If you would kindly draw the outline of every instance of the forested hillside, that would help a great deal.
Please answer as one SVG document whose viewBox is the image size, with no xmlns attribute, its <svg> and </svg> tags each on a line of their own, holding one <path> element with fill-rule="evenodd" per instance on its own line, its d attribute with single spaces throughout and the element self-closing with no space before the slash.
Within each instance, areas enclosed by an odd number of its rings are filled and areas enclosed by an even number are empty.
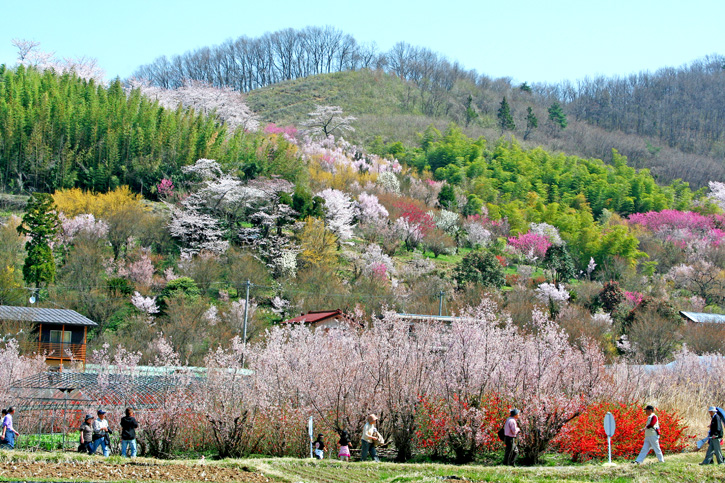
<svg viewBox="0 0 725 483">
<path fill-rule="evenodd" d="M 714 57 L 694 62 L 690 66 L 664 69 L 654 74 L 642 73 L 619 79 L 597 79 L 553 85 L 514 83 L 508 78 L 495 79 L 466 68 L 438 53 L 401 42 L 385 53 L 369 45 L 361 45 L 338 29 L 309 27 L 301 30 L 288 29 L 254 38 L 245 37 L 168 58 L 163 57 L 151 64 L 140 67 L 134 75 L 166 88 L 175 88 L 190 80 L 201 81 L 217 87 L 227 86 L 249 94 L 250 107 L 262 111 L 264 120 L 275 122 L 300 121 L 304 117 L 290 118 L 291 113 L 305 115 L 296 107 L 314 97 L 321 104 L 341 105 L 350 113 L 363 118 L 359 141 L 368 145 L 377 135 L 385 139 L 389 131 L 397 131 L 397 140 L 414 144 L 412 132 L 404 130 L 407 124 L 420 128 L 431 123 L 441 127 L 451 120 L 488 137 L 505 133 L 525 140 L 528 146 L 542 145 L 548 149 L 611 161 L 610 152 L 612 148 L 627 156 L 633 166 L 650 168 L 654 175 L 666 182 L 679 178 L 700 187 L 712 179 L 725 180 L 725 170 L 720 117 L 725 101 L 722 97 L 722 59 Z M 350 72 L 367 69 L 389 74 L 401 81 L 399 86 L 380 76 L 382 86 L 355 91 L 351 77 L 333 77 L 334 81 L 316 80 L 316 76 L 338 72 Z M 500 130 L 496 115 L 504 96 L 509 101 L 514 123 Z M 549 120 L 549 110 L 555 101 L 559 103 L 569 123 L 564 129 Z M 386 100 L 386 107 L 376 116 L 369 115 L 369 106 L 359 100 L 377 97 Z M 357 80 L 365 87 L 369 76 L 363 75 Z M 529 108 L 537 120 L 532 127 Z"/>
<path fill-rule="evenodd" d="M 214 158 L 223 163 L 232 163 L 243 166 L 253 165 L 255 173 L 264 173 L 268 164 L 281 163 L 285 155 L 285 147 L 258 145 L 259 139 L 241 129 L 231 132 L 213 116 L 206 116 L 191 109 L 167 110 L 140 94 L 138 90 L 127 92 L 118 80 L 105 87 L 70 74 L 56 75 L 51 69 L 43 72 L 22 67 L 7 69 L 0 65 L 0 185 L 4 191 L 16 192 L 39 191 L 51 192 L 57 189 L 76 187 L 97 191 L 106 191 L 124 184 L 145 195 L 153 195 L 156 183 L 164 177 L 170 178 L 180 173 L 181 167 L 192 164 L 199 158 Z M 289 163 L 289 169 L 295 170 L 295 163 Z"/>
<path fill-rule="evenodd" d="M 87 335 L 89 361 L 107 370 L 133 371 L 140 365 L 154 365 L 182 383 L 142 421 L 148 447 L 168 457 L 178 451 L 213 451 L 223 457 L 253 454 L 300 455 L 307 449 L 293 429 L 303 427 L 313 406 L 324 432 L 347 426 L 359 434 L 367 411 L 383 412 L 400 461 L 417 454 L 464 463 L 499 445 L 493 437 L 507 406 L 523 407 L 529 424 L 547 429 L 520 441 L 531 463 L 550 447 L 578 458 L 589 453 L 565 427 L 580 413 L 596 414 L 626 406 L 631 427 L 638 427 L 638 402 L 651 397 L 701 426 L 702 407 L 711 403 L 718 388 L 705 376 L 723 366 L 721 356 L 702 361 L 695 356 L 725 351 L 723 324 L 685 324 L 678 311 L 725 313 L 725 184 L 715 179 L 695 191 L 681 179 L 659 184 L 649 169 L 638 169 L 602 135 L 607 160 L 547 149 L 538 139 L 565 146 L 591 134 L 582 121 L 570 120 L 559 103 L 539 104 L 527 88 L 508 86 L 481 107 L 470 93 L 457 108 L 453 88 L 439 105 L 434 94 L 381 69 L 331 73 L 274 84 L 246 95 L 261 117 L 257 119 L 237 92 L 191 81 L 173 90 L 141 83 L 125 87 L 117 80 L 106 86 L 73 74 L 21 67 L 0 70 L 0 169 L 3 187 L 13 202 L 0 205 L 0 305 L 27 305 L 31 293 L 37 306 L 71 308 L 99 323 Z M 8 374 L 31 374 L 44 364 L 36 333 L 2 323 L 0 350 Z M 303 324 L 284 323 L 302 313 L 339 310 L 344 314 L 343 330 L 310 330 Z M 686 423 L 672 416 L 670 449 L 679 452 L 684 448 Z M 188 391 L 189 366 L 206 368 L 199 391 Z M 426 320 L 439 313 L 460 316 L 449 323 L 412 323 L 401 312 Z M 412 121 L 405 129 L 382 130 L 373 120 L 383 112 L 390 122 Z M 648 373 L 638 367 L 675 361 L 675 371 Z M 0 378 L 0 399 L 6 393 L 11 376 Z M 461 430 L 461 439 L 442 438 L 441 427 L 446 435 Z M 426 108 L 443 109 L 432 117 Z"/>
</svg>

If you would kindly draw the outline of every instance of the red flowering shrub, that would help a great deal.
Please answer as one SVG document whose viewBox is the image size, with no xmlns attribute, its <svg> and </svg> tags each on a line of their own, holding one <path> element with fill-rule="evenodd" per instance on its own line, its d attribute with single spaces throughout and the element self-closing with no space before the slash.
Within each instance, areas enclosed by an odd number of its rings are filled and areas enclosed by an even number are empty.
<svg viewBox="0 0 725 483">
<path fill-rule="evenodd" d="M 520 278 L 519 274 L 506 274 L 505 276 L 506 284 L 507 286 L 512 287 L 518 284 L 520 280 Z"/>
<path fill-rule="evenodd" d="M 508 414 L 509 404 L 496 394 L 488 394 L 480 401 L 464 401 L 455 396 L 450 400 L 441 399 L 431 400 L 421 396 L 417 416 L 416 443 L 419 449 L 433 458 L 452 458 L 458 463 L 471 462 L 478 451 L 495 451 L 502 448 L 502 443 L 498 440 L 497 431 L 503 424 Z"/>
<path fill-rule="evenodd" d="M 498 260 L 502 267 L 507 267 L 508 265 L 508 261 L 506 257 L 498 255 L 495 255 L 496 259 Z"/>
<path fill-rule="evenodd" d="M 603 426 L 604 417 L 608 411 L 613 414 L 616 424 L 616 430 L 612 440 L 612 457 L 634 457 L 641 450 L 644 437 L 643 429 L 646 422 L 646 415 L 639 405 L 607 402 L 593 403 L 579 416 L 566 425 L 553 443 L 558 450 L 571 456 L 573 461 L 606 458 L 608 454 L 607 439 Z M 661 428 L 660 443 L 663 452 L 670 453 L 681 452 L 694 437 L 687 435 L 685 431 L 688 427 L 676 413 L 657 410 L 657 414 Z"/>
</svg>

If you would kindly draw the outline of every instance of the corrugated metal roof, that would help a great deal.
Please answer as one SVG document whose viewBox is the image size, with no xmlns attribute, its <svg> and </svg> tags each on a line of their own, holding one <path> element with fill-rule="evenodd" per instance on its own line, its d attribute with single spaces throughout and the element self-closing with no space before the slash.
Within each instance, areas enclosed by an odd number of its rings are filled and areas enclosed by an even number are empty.
<svg viewBox="0 0 725 483">
<path fill-rule="evenodd" d="M 419 314 L 397 313 L 396 316 L 400 319 L 404 320 L 427 321 L 434 321 L 451 322 L 463 320 L 463 317 L 453 316 L 444 316 L 423 314 Z"/>
<path fill-rule="evenodd" d="M 305 323 L 314 323 L 322 321 L 327 319 L 336 317 L 340 316 L 344 316 L 343 312 L 339 309 L 331 311 L 311 311 L 306 314 L 281 322 L 284 324 Z"/>
<path fill-rule="evenodd" d="M 725 324 L 725 315 L 720 314 L 704 313 L 700 313 L 680 311 L 680 314 L 687 319 L 693 322 L 698 323 L 710 323 Z"/>
<path fill-rule="evenodd" d="M 72 310 L 66 309 L 59 309 L 28 307 L 6 306 L 0 304 L 0 320 L 28 322 L 35 323 L 61 324 L 79 326 L 97 326 L 98 324 L 84 316 Z"/>
</svg>

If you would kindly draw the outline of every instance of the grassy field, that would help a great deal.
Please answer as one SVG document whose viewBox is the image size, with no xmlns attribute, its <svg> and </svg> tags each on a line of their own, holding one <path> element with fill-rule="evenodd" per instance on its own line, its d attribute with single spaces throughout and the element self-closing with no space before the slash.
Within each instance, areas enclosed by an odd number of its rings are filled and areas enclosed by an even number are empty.
<svg viewBox="0 0 725 483">
<path fill-rule="evenodd" d="M 19 477 L 36 481 L 211 481 L 272 481 L 292 483 L 389 483 L 451 481 L 498 482 L 592 482 L 613 483 L 636 482 L 648 483 L 663 482 L 725 482 L 725 468 L 713 465 L 706 467 L 698 466 L 704 453 L 690 453 L 667 457 L 666 464 L 659 464 L 650 456 L 644 465 L 636 466 L 627 461 L 621 461 L 611 467 L 596 463 L 576 465 L 525 467 L 510 468 L 498 466 L 426 464 L 366 463 L 348 463 L 290 458 L 271 458 L 228 460 L 213 462 L 195 460 L 163 461 L 141 458 L 131 461 L 116 456 L 108 459 L 71 454 L 45 453 L 1 452 L 0 457 L 0 481 L 14 481 Z M 17 472 L 23 469 L 28 473 L 24 477 Z M 37 468 L 47 470 L 40 473 Z M 90 473 L 92 467 L 97 473 Z"/>
</svg>

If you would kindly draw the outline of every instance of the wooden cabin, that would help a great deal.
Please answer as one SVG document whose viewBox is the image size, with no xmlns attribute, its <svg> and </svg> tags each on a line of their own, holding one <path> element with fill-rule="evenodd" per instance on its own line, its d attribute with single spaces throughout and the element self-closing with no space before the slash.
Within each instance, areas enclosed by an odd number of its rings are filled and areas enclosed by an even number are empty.
<svg viewBox="0 0 725 483">
<path fill-rule="evenodd" d="M 37 344 L 38 353 L 44 353 L 49 365 L 62 367 L 63 362 L 78 361 L 85 363 L 86 359 L 86 349 L 87 331 L 89 327 L 97 327 L 96 323 L 84 316 L 72 310 L 30 307 L 0 306 L 0 320 L 18 324 L 21 328 L 25 325 L 32 326 L 31 332 L 37 335 Z"/>
<path fill-rule="evenodd" d="M 338 328 L 347 328 L 353 325 L 357 326 L 357 323 L 340 309 L 335 310 L 321 311 L 311 311 L 306 314 L 302 314 L 297 317 L 283 321 L 282 324 L 288 324 L 303 323 L 314 328 L 321 328 L 325 329 Z"/>
</svg>

